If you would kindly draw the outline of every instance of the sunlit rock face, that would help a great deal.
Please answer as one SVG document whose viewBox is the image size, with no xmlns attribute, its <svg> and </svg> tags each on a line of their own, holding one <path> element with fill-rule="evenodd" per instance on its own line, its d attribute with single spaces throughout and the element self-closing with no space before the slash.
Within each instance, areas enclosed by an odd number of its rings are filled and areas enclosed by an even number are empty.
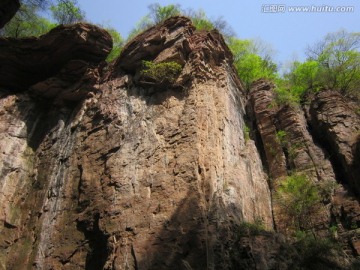
<svg viewBox="0 0 360 270">
<path fill-rule="evenodd" d="M 306 173 L 314 182 L 343 184 L 333 188 L 329 198 L 321 204 L 317 218 L 312 223 L 314 234 L 324 234 L 335 221 L 342 226 L 341 242 L 346 252 L 360 252 L 359 243 L 351 224 L 359 222 L 359 203 L 343 182 L 339 181 L 338 166 L 343 166 L 346 172 L 355 168 L 359 157 L 359 141 L 351 141 L 351 156 L 343 162 L 330 159 L 327 145 L 336 146 L 344 141 L 339 130 L 333 137 L 331 129 L 334 125 L 327 124 L 326 110 L 316 111 L 323 99 L 319 93 L 303 110 L 275 105 L 274 85 L 264 80 L 255 82 L 249 94 L 245 92 L 232 64 L 232 55 L 218 31 L 196 31 L 188 18 L 174 17 L 142 33 L 126 45 L 118 59 L 109 65 L 103 62 L 112 47 L 111 37 L 105 31 L 89 24 L 62 26 L 37 39 L 0 39 L 0 159 L 0 248 L 0 269 L 70 269 L 281 269 L 288 269 L 293 251 L 279 232 L 286 233 L 287 224 L 273 199 L 280 183 L 294 170 Z M 182 67 L 174 79 L 149 80 L 143 73 L 143 60 L 158 63 L 175 62 Z M 245 236 L 238 229 L 249 223 L 261 223 L 269 232 L 254 236 Z M 288 134 L 287 143 L 279 142 L 277 135 L 280 129 Z M 358 115 L 350 113 L 348 126 L 357 125 Z M 319 143 L 320 135 L 329 132 L 327 144 Z M 346 179 L 355 186 L 354 173 L 349 173 Z"/>
<path fill-rule="evenodd" d="M 55 61 L 54 68 L 47 74 L 35 71 L 36 76 L 29 78 L 25 70 L 31 67 L 31 49 L 25 59 L 13 68 L 17 81 L 3 74 L 4 88 L 2 93 L 1 130 L 1 156 L 4 161 L 1 173 L 1 195 L 2 245 L 6 252 L 2 254 L 0 263 L 7 269 L 54 269 L 169 269 L 230 267 L 232 258 L 226 247 L 235 241 L 234 236 L 236 226 L 244 221 L 262 220 L 267 228 L 273 229 L 270 192 L 260 157 L 253 140 L 244 137 L 245 98 L 241 84 L 235 74 L 232 64 L 232 56 L 219 32 L 196 32 L 188 19 L 177 17 L 145 32 L 125 47 L 121 56 L 112 66 L 105 68 L 97 64 L 111 47 L 106 34 L 88 25 L 80 24 L 55 30 L 37 40 L 28 40 L 32 47 L 41 46 L 45 41 L 47 49 L 56 51 L 42 65 Z M 182 68 L 176 81 L 166 86 L 144 84 L 141 77 L 142 60 L 158 62 L 176 61 Z M 63 50 L 58 51 L 58 39 L 68 32 L 72 33 Z M 20 43 L 15 40 L 3 40 L 3 46 Z M 1 56 L 10 63 L 17 55 Z M 13 89 L 20 93 L 12 94 Z"/>
<path fill-rule="evenodd" d="M 283 213 L 284 206 L 279 204 L 276 198 L 280 186 L 287 176 L 295 174 L 305 175 L 318 187 L 321 197 L 321 202 L 317 207 L 316 212 L 306 218 L 307 227 L 303 229 L 311 230 L 321 238 L 328 236 L 332 226 L 337 228 L 336 240 L 342 247 L 344 252 L 350 256 L 358 256 L 359 244 L 360 242 L 357 231 L 360 220 L 360 206 L 358 200 L 359 192 L 358 188 L 359 180 L 359 140 L 360 118 L 356 111 L 356 106 L 335 91 L 325 90 L 308 97 L 308 102 L 303 103 L 302 108 L 276 103 L 275 85 L 265 80 L 258 80 L 252 85 L 247 109 L 249 117 L 252 121 L 259 152 L 262 153 L 263 161 L 270 176 L 270 187 L 273 200 L 272 207 L 276 231 L 286 234 L 292 226 L 291 221 Z M 342 262 L 346 268 L 346 263 Z"/>
</svg>

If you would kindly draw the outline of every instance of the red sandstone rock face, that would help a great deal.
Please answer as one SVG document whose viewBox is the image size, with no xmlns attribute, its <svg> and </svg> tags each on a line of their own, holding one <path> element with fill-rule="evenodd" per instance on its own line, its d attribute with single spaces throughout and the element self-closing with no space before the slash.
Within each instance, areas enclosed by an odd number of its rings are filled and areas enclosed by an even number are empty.
<svg viewBox="0 0 360 270">
<path fill-rule="evenodd" d="M 104 30 L 89 24 L 80 23 L 69 26 L 59 26 L 50 31 L 49 33 L 38 38 L 26 38 L 22 39 L 4 38 L 0 38 L 0 75 L 1 87 L 13 90 L 23 91 L 32 85 L 54 76 L 63 68 L 67 65 L 71 67 L 68 61 L 85 61 L 84 66 L 80 66 L 82 62 L 77 63 L 78 67 L 76 69 L 86 69 L 87 65 L 95 65 L 104 60 L 112 47 L 112 43 L 110 35 Z M 78 70 L 74 78 L 80 77 Z"/>
<path fill-rule="evenodd" d="M 100 64 L 112 46 L 108 34 L 94 26 L 83 24 L 58 28 L 38 39 L 20 40 L 0 40 L 0 57 L 6 65 L 12 63 L 12 71 L 0 70 L 0 160 L 0 220 L 0 269 L 121 269 L 288 269 L 294 250 L 288 246 L 282 236 L 269 232 L 256 235 L 241 234 L 238 230 L 242 223 L 260 220 L 271 230 L 275 219 L 277 231 L 286 231 L 286 225 L 275 203 L 272 207 L 269 181 L 273 193 L 279 181 L 292 170 L 303 172 L 318 184 L 340 181 L 335 164 L 340 164 L 351 178 L 359 160 L 359 143 L 343 135 L 349 132 L 355 136 L 358 118 L 341 102 L 337 104 L 335 94 L 320 93 L 313 101 L 306 120 L 301 110 L 274 104 L 273 85 L 263 80 L 256 82 L 250 94 L 248 109 L 252 139 L 245 136 L 245 93 L 232 65 L 232 56 L 219 32 L 196 32 L 188 19 L 176 16 L 148 30 L 130 42 L 124 49 L 119 59 L 111 67 Z M 321 236 L 327 234 L 329 225 L 337 225 L 339 241 L 350 259 L 359 253 L 359 237 L 355 226 L 360 226 L 359 203 L 350 191 L 340 185 L 323 201 L 316 219 L 311 221 L 311 229 Z M 140 76 L 142 60 L 158 62 L 175 61 L 182 65 L 182 71 L 174 84 L 163 86 L 141 84 Z M 346 162 L 335 163 L 328 158 L 326 145 L 320 143 L 317 134 L 328 134 L 330 145 L 335 145 Z M 42 69 L 36 70 L 31 57 L 39 58 L 45 51 L 55 54 L 42 56 Z M 276 134 L 280 130 L 287 132 L 286 141 L 280 142 Z M 263 164 L 268 168 L 271 180 L 267 178 Z M 19 48 L 26 50 L 27 55 L 19 55 Z M 346 119 L 343 129 L 339 117 Z M 58 46 L 62 39 L 67 46 Z M 335 113 L 329 110 L 331 106 L 336 107 Z M 30 79 L 29 70 L 35 71 Z"/>
<path fill-rule="evenodd" d="M 2 0 L 0 4 L 0 29 L 4 27 L 7 22 L 14 16 L 20 7 L 20 3 L 19 0 Z"/>
<path fill-rule="evenodd" d="M 174 17 L 167 20 L 162 24 L 151 28 L 136 37 L 125 46 L 115 66 L 118 66 L 127 71 L 134 71 L 142 66 L 142 60 L 152 60 L 156 58 L 160 62 L 165 60 L 172 61 L 176 61 L 183 64 L 185 63 L 187 57 L 191 50 L 189 47 L 189 39 L 192 35 L 195 29 L 190 20 L 184 17 Z"/>
<path fill-rule="evenodd" d="M 267 228 L 273 228 L 269 186 L 254 142 L 244 138 L 244 96 L 241 84 L 233 72 L 232 57 L 218 31 L 196 33 L 187 18 L 168 19 L 164 24 L 149 30 L 130 43 L 114 66 L 101 79 L 102 69 L 90 69 L 98 72 L 88 75 L 88 71 L 75 72 L 77 64 L 87 66 L 76 57 L 68 59 L 57 73 L 31 87 L 29 91 L 21 94 L 4 93 L 1 100 L 4 104 L 0 117 L 3 127 L 1 145 L 4 160 L 8 160 L 1 172 L 3 206 L 0 217 L 3 222 L 1 243 L 6 252 L 1 255 L 0 262 L 9 269 L 34 269 L 181 269 L 189 267 L 194 269 L 231 267 L 232 259 L 226 247 L 235 241 L 231 235 L 242 221 L 252 222 L 261 219 Z M 144 60 L 165 61 L 181 59 L 183 68 L 176 83 L 182 87 L 171 85 L 160 91 L 155 86 L 144 88 L 138 85 L 137 74 L 143 56 Z M 79 95 L 76 89 L 92 91 L 93 96 Z M 57 99 L 54 104 L 43 98 Z M 94 43 L 89 42 L 82 45 L 92 47 Z M 58 101 L 71 101 L 76 103 L 63 103 Z M 11 201 L 15 207 L 9 207 Z"/>
<path fill-rule="evenodd" d="M 261 138 L 262 145 L 265 152 L 267 165 L 269 169 L 269 175 L 274 179 L 286 175 L 286 160 L 281 145 L 276 136 L 277 131 L 276 124 L 276 116 L 277 110 L 275 100 L 274 85 L 264 80 L 259 80 L 252 85 L 250 96 L 250 106 L 251 104 L 250 112 L 253 113 L 253 117 L 255 121 L 255 124 Z"/>
<path fill-rule="evenodd" d="M 322 139 L 328 150 L 333 157 L 333 161 L 337 168 L 339 176 L 342 182 L 350 185 L 359 196 L 360 192 L 360 180 L 359 182 L 360 169 L 358 156 L 359 146 L 360 117 L 340 93 L 333 91 L 323 91 L 317 94 L 310 107 L 310 122 L 316 132 L 318 137 Z"/>
<path fill-rule="evenodd" d="M 354 111 L 337 92 L 329 91 L 321 92 L 311 99 L 310 110 L 306 108 L 306 120 L 305 114 L 301 109 L 288 106 L 277 106 L 274 97 L 274 85 L 261 79 L 254 84 L 250 96 L 250 110 L 258 132 L 260 142 L 258 143 L 265 153 L 265 162 L 268 166 L 270 175 L 277 176 L 273 180 L 273 197 L 275 197 L 277 186 L 282 180 L 283 176 L 295 172 L 305 174 L 316 183 L 321 189 L 330 188 L 328 195 L 319 206 L 317 214 L 312 217 L 308 216 L 308 221 L 312 230 L 323 236 L 327 234 L 330 226 L 338 228 L 337 233 L 338 240 L 346 253 L 350 256 L 356 255 L 358 244 L 357 231 L 360 215 L 360 205 L 347 183 L 356 185 L 352 177 L 357 175 L 358 166 L 353 166 L 359 161 L 356 157 L 357 145 L 358 116 Z M 273 205 L 273 211 L 276 228 L 281 232 L 287 232 L 289 224 L 274 200 Z M 280 142 L 277 136 L 279 130 L 285 135 Z M 282 157 L 282 166 L 271 166 L 278 161 Z M 277 171 L 282 168 L 282 173 Z"/>
</svg>

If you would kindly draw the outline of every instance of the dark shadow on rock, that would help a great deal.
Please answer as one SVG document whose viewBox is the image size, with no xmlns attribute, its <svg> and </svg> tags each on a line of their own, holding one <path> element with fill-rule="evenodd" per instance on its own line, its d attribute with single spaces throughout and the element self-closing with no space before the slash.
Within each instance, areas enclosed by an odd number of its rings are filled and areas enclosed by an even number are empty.
<svg viewBox="0 0 360 270">
<path fill-rule="evenodd" d="M 253 236 L 246 232 L 242 236 L 241 227 L 242 222 L 234 219 L 234 214 L 239 214 L 240 210 L 233 206 L 224 207 L 221 203 L 215 203 L 212 208 L 214 210 L 207 212 L 202 208 L 200 198 L 195 194 L 190 191 L 170 219 L 164 224 L 162 229 L 155 239 L 147 244 L 148 253 L 146 258 L 137 262 L 137 269 L 142 270 L 149 269 L 158 270 L 173 269 L 178 270 L 201 269 L 287 269 L 276 267 L 287 261 L 285 253 L 281 254 L 284 243 L 284 239 L 273 233 L 262 231 Z"/>
<path fill-rule="evenodd" d="M 86 240 L 88 243 L 90 249 L 86 257 L 85 270 L 96 270 L 103 269 L 107 258 L 109 254 L 109 250 L 107 248 L 108 236 L 103 233 L 99 228 L 99 215 L 98 213 L 93 216 L 93 224 L 87 224 L 83 222 L 77 222 L 77 229 L 83 232 Z"/>
<path fill-rule="evenodd" d="M 151 252 L 146 260 L 138 261 L 138 270 L 147 269 L 207 269 L 207 251 L 208 245 L 206 237 L 205 217 L 203 216 L 201 208 L 199 204 L 199 199 L 196 195 L 189 192 L 188 196 L 181 202 L 176 211 L 168 221 L 164 224 L 161 232 L 156 237 L 152 243 L 148 243 L 148 247 Z"/>
<path fill-rule="evenodd" d="M 309 126 L 309 130 L 316 143 L 318 143 L 325 153 L 328 153 L 328 157 L 332 165 L 337 181 L 345 186 L 350 187 L 349 191 L 359 197 L 360 184 L 357 180 L 360 170 L 356 165 L 358 164 L 357 144 L 350 139 L 353 134 L 352 126 L 357 125 L 358 121 L 357 117 L 346 104 L 346 100 L 335 91 L 323 91 L 318 93 L 316 97 L 312 101 L 310 105 L 309 116 L 307 120 Z M 340 110 L 342 114 L 336 113 Z M 343 134 L 349 134 L 344 137 Z M 344 123 L 346 120 L 346 126 Z M 332 110 L 329 109 L 331 106 Z"/>
<path fill-rule="evenodd" d="M 64 127 L 68 125 L 73 117 L 79 109 L 76 105 L 72 104 L 69 106 L 58 106 L 53 104 L 52 100 L 40 99 L 34 99 L 25 94 L 26 95 L 20 94 L 17 101 L 17 109 L 20 113 L 19 118 L 26 123 L 26 133 L 23 134 L 27 139 L 28 145 L 35 151 L 36 151 L 45 137 L 46 136 L 51 136 L 53 130 L 56 126 L 61 125 Z M 53 136 L 55 141 L 58 136 Z"/>
<path fill-rule="evenodd" d="M 9 22 L 16 13 L 20 7 L 20 3 L 19 0 L 2 0 L 0 3 L 0 29 L 4 27 L 7 22 Z"/>
<path fill-rule="evenodd" d="M 9 38 L 0 38 L 0 80 L 3 87 L 7 87 L 14 91 L 26 91 L 30 86 L 35 84 L 55 75 L 71 60 L 81 60 L 96 65 L 105 60 L 112 47 L 112 41 L 110 36 L 105 30 L 93 25 L 81 23 L 66 26 L 60 25 L 53 29 L 48 33 L 37 38 L 33 37 L 21 39 Z"/>
</svg>

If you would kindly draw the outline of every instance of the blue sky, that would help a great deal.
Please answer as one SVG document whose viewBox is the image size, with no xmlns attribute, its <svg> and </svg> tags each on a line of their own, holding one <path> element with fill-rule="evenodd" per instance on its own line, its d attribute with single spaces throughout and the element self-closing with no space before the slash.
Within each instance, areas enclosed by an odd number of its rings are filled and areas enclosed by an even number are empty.
<svg viewBox="0 0 360 270">
<path fill-rule="evenodd" d="M 296 58 L 300 60 L 304 60 L 304 52 L 307 45 L 312 44 L 319 40 L 326 34 L 343 28 L 351 32 L 360 32 L 360 0 L 302 0 L 251 0 L 247 1 L 235 0 L 186 0 L 180 1 L 160 0 L 156 1 L 144 0 L 79 0 L 80 7 L 84 10 L 89 21 L 112 26 L 120 32 L 122 36 L 126 37 L 139 20 L 148 12 L 148 5 L 157 2 L 163 5 L 178 3 L 183 8 L 203 9 L 210 18 L 215 18 L 222 16 L 234 30 L 238 37 L 244 39 L 259 38 L 271 44 L 276 51 L 274 57 L 277 62 L 285 63 Z M 318 8 L 350 6 L 354 8 L 354 12 L 289 12 L 290 6 L 312 6 Z M 278 4 L 285 8 L 285 12 L 270 13 L 261 10 L 270 11 L 273 4 Z"/>
</svg>

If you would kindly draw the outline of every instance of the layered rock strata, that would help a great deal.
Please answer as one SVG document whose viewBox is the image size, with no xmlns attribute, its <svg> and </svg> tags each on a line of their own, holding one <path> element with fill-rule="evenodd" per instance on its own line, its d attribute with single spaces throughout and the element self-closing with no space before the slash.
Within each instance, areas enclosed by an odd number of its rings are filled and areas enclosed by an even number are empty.
<svg viewBox="0 0 360 270">
<path fill-rule="evenodd" d="M 1 157 L 5 162 L 1 173 L 2 193 L 2 207 L 0 217 L 3 222 L 1 245 L 5 251 L 0 260 L 5 269 L 52 269 L 204 269 L 229 268 L 232 264 L 232 258 L 226 247 L 233 242 L 234 231 L 239 224 L 259 220 L 270 230 L 273 226 L 269 186 L 254 141 L 245 137 L 245 101 L 242 86 L 234 73 L 231 54 L 219 32 L 196 32 L 188 19 L 177 16 L 143 33 L 125 47 L 119 59 L 108 69 L 95 67 L 79 76 L 75 67 L 85 62 L 91 64 L 104 58 L 110 46 L 100 40 L 108 40 L 107 34 L 103 34 L 100 39 L 89 38 L 94 28 L 82 24 L 63 29 L 72 33 L 72 40 L 68 40 L 66 48 L 59 53 L 62 57 L 49 72 L 40 72 L 32 66 L 15 60 L 14 54 L 10 53 L 4 63 L 15 63 L 9 76 L 2 75 L 3 92 L 1 101 L 4 105 L 0 117 L 2 124 Z M 141 64 L 143 60 L 158 62 L 177 61 L 183 68 L 175 83 L 166 88 L 141 84 Z M 58 40 L 54 37 L 55 30 L 37 40 L 28 40 L 32 47 L 46 40 L 48 50 L 57 52 Z M 28 74 L 20 71 L 31 68 L 39 75 L 29 79 Z M 25 47 L 14 40 L 1 40 L 4 47 L 15 44 Z M 38 57 L 37 52 L 33 55 L 29 51 L 25 58 Z M 53 62 L 45 57 L 43 65 Z M 84 39 L 84 27 L 90 31 Z M 68 47 L 71 53 L 63 55 Z M 11 94 L 14 89 L 22 93 Z M 18 80 L 10 80 L 16 75 Z"/>
<path fill-rule="evenodd" d="M 357 165 L 358 161 L 356 152 L 359 146 L 358 133 L 360 116 L 356 114 L 355 109 L 345 98 L 335 91 L 322 91 L 308 99 L 311 100 L 303 105 L 303 109 L 287 105 L 278 105 L 275 96 L 275 85 L 265 80 L 259 80 L 253 84 L 250 94 L 248 109 L 254 127 L 259 151 L 263 153 L 263 161 L 269 171 L 273 201 L 273 210 L 276 230 L 286 234 L 291 226 L 288 219 L 282 213 L 283 206 L 279 206 L 276 199 L 278 187 L 289 175 L 298 174 L 306 175 L 310 179 L 318 186 L 322 202 L 318 207 L 317 213 L 307 217 L 307 227 L 322 237 L 329 236 L 330 227 L 337 228 L 338 241 L 349 256 L 358 255 L 358 234 L 357 229 L 359 225 L 360 207 L 356 194 L 359 174 Z"/>
<path fill-rule="evenodd" d="M 336 238 L 342 249 L 342 255 L 319 263 L 325 269 L 347 269 L 360 253 L 360 239 L 358 229 L 360 225 L 359 186 L 359 115 L 346 99 L 334 91 L 320 91 L 300 108 L 276 103 L 275 85 L 265 80 L 255 81 L 250 92 L 246 94 L 232 64 L 232 55 L 218 31 L 196 31 L 188 18 L 174 17 L 142 33 L 127 44 L 116 62 L 107 65 L 104 61 L 112 46 L 110 35 L 98 27 L 83 23 L 69 26 L 59 26 L 44 36 L 20 40 L 0 38 L 0 160 L 0 249 L 0 270 L 33 269 L 271 269 L 291 269 L 302 258 L 291 241 L 293 226 L 275 199 L 279 185 L 290 175 L 297 173 L 304 174 L 324 192 L 315 215 L 309 216 L 303 229 L 320 238 L 329 237 L 331 228 L 336 228 Z M 144 60 L 154 64 L 175 63 L 181 67 L 175 77 L 149 80 L 144 74 Z"/>
</svg>

